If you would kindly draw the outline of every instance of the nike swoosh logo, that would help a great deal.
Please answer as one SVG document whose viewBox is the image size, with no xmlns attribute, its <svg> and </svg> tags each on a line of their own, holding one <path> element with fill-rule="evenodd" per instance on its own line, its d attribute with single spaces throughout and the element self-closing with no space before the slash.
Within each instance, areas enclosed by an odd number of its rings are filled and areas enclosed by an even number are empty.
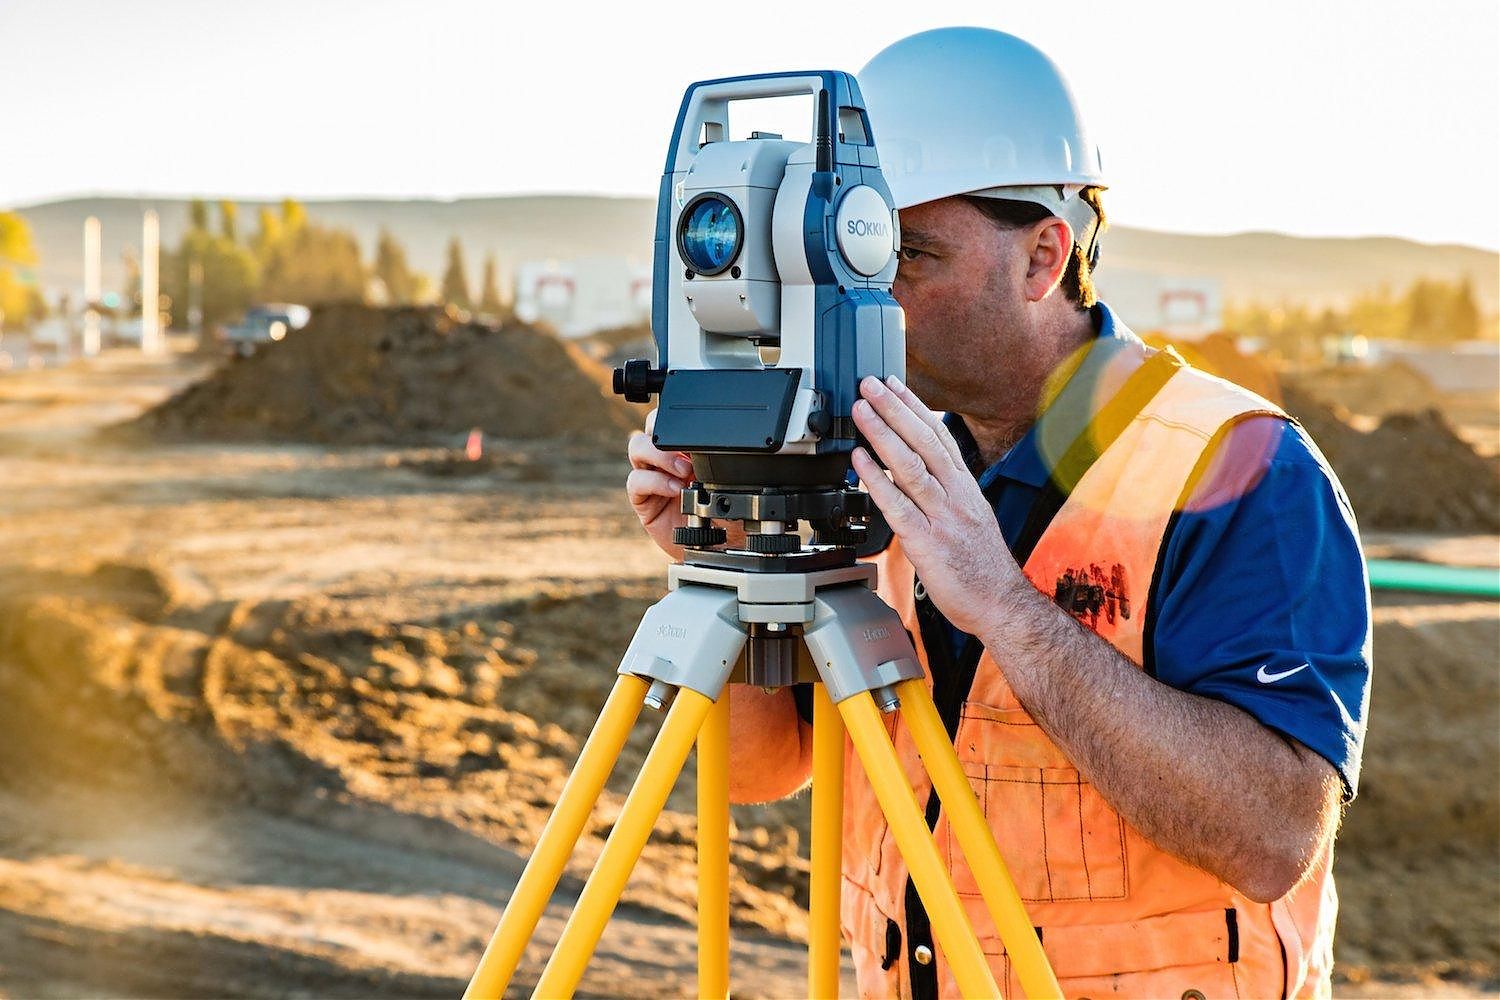
<svg viewBox="0 0 1500 1000">
<path fill-rule="evenodd" d="M 1258 668 L 1256 676 L 1258 681 L 1263 684 L 1270 684 L 1295 674 L 1308 667 L 1309 663 L 1304 663 L 1291 669 L 1273 673 L 1268 671 L 1269 664 L 1263 664 Z"/>
</svg>

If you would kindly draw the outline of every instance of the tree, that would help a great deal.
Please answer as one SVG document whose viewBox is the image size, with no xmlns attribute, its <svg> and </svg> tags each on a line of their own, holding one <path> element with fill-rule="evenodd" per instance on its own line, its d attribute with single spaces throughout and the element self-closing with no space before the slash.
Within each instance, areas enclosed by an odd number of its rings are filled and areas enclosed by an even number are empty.
<svg viewBox="0 0 1500 1000">
<path fill-rule="evenodd" d="M 265 300 L 298 303 L 311 306 L 339 302 L 362 302 L 365 296 L 366 274 L 357 242 L 351 233 L 343 230 L 328 229 L 305 221 L 288 229 L 270 248 L 264 264 L 262 296 Z"/>
<path fill-rule="evenodd" d="M 1260 304 L 1232 307 L 1225 313 L 1229 326 L 1240 333 L 1262 338 L 1286 356 L 1294 359 L 1306 353 L 1321 338 L 1350 331 L 1372 339 L 1404 339 L 1436 344 L 1445 344 L 1484 336 L 1484 321 L 1470 277 L 1451 283 L 1434 279 L 1417 279 L 1398 299 L 1386 284 L 1356 297 L 1345 310 L 1325 309 L 1316 317 L 1303 305 L 1285 305 L 1275 310 Z"/>
<path fill-rule="evenodd" d="M 1393 339 L 1405 336 L 1405 318 L 1402 308 L 1393 295 L 1389 286 L 1383 283 L 1375 292 L 1360 295 L 1351 303 L 1348 314 L 1348 325 L 1352 331 L 1371 339 Z"/>
<path fill-rule="evenodd" d="M 440 302 L 440 293 L 432 278 L 422 272 L 413 272 L 414 283 L 413 304 L 430 305 Z"/>
<path fill-rule="evenodd" d="M 1449 333 L 1453 340 L 1469 340 L 1478 338 L 1481 334 L 1482 318 L 1475 296 L 1471 278 L 1466 275 L 1454 289 L 1449 310 Z"/>
<path fill-rule="evenodd" d="M 0 211 L 0 266 L 32 265 L 36 263 L 36 257 L 31 230 L 27 222 L 18 212 Z"/>
<path fill-rule="evenodd" d="M 404 249 L 387 230 L 382 229 L 379 234 L 373 270 L 374 276 L 381 284 L 388 303 L 394 305 L 408 305 L 416 300 L 417 282 L 409 267 Z"/>
<path fill-rule="evenodd" d="M 1427 341 L 1440 341 L 1445 339 L 1449 297 L 1441 283 L 1419 279 L 1410 289 L 1405 300 L 1407 336 L 1413 339 Z"/>
<path fill-rule="evenodd" d="M 504 307 L 498 292 L 496 260 L 494 254 L 488 254 L 484 260 L 481 293 L 478 311 L 483 314 L 494 317 L 500 317 L 504 312 Z"/>
<path fill-rule="evenodd" d="M 207 231 L 208 227 L 208 210 L 206 202 L 202 199 L 192 199 L 189 206 L 190 228 L 194 230 Z"/>
<path fill-rule="evenodd" d="M 219 204 L 221 219 L 221 228 L 223 236 L 233 243 L 237 243 L 239 238 L 238 233 L 238 221 L 239 211 L 236 203 L 229 200 L 221 200 Z"/>
<path fill-rule="evenodd" d="M 258 231 L 251 240 L 251 248 L 255 257 L 263 266 L 270 253 L 270 248 L 282 237 L 283 229 L 281 220 L 273 210 L 268 207 L 262 207 L 258 214 Z"/>
<path fill-rule="evenodd" d="M 451 238 L 447 250 L 447 262 L 441 285 L 441 296 L 444 302 L 463 309 L 469 309 L 473 306 L 468 291 L 462 247 L 458 237 Z"/>
<path fill-rule="evenodd" d="M 1340 336 L 1347 332 L 1347 316 L 1327 306 L 1314 323 L 1314 332 L 1319 339 Z"/>
<path fill-rule="evenodd" d="M 323 228 L 310 221 L 302 204 L 289 198 L 282 201 L 279 214 L 264 208 L 259 214 L 259 230 L 250 242 L 253 254 L 259 266 L 261 278 L 259 293 L 261 300 L 317 305 L 339 302 L 360 302 L 364 300 L 367 277 L 357 242 L 348 231 Z"/>
<path fill-rule="evenodd" d="M 1306 305 L 1282 302 L 1278 307 L 1257 303 L 1226 309 L 1226 328 L 1242 336 L 1254 337 L 1264 342 L 1268 351 L 1286 359 L 1298 361 L 1313 357 L 1318 353 L 1320 338 L 1344 332 L 1347 317 L 1331 308 L 1315 315 Z"/>
<path fill-rule="evenodd" d="M 161 289 L 172 300 L 173 320 L 179 324 L 186 321 L 195 274 L 201 284 L 197 291 L 200 297 L 203 323 L 208 326 L 236 319 L 255 299 L 260 276 L 258 263 L 249 250 L 237 244 L 223 234 L 214 234 L 200 227 L 187 230 L 176 252 L 161 254 Z"/>
<path fill-rule="evenodd" d="M 0 211 L 0 325 L 21 326 L 46 315 L 46 306 L 36 285 L 34 269 L 37 259 L 30 227 L 24 218 L 15 212 Z"/>
<path fill-rule="evenodd" d="M 290 198 L 285 198 L 281 206 L 281 219 L 284 230 L 289 233 L 305 225 L 307 221 L 307 215 L 305 207 L 299 202 Z"/>
</svg>

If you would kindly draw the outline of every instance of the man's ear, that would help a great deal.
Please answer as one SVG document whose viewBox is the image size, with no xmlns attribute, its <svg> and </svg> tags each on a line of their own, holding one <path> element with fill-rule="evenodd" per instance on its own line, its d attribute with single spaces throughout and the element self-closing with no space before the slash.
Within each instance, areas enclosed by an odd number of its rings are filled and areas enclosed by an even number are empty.
<svg viewBox="0 0 1500 1000">
<path fill-rule="evenodd" d="M 1035 223 L 1030 237 L 1028 267 L 1024 286 L 1027 301 L 1041 301 L 1060 283 L 1069 262 L 1073 244 L 1072 230 L 1065 220 L 1054 216 Z"/>
</svg>

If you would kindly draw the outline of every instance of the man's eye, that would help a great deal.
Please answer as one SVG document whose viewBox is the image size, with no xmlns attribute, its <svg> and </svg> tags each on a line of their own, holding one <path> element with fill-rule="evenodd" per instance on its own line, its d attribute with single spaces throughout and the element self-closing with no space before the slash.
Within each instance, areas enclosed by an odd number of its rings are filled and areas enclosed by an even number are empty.
<svg viewBox="0 0 1500 1000">
<path fill-rule="evenodd" d="M 899 261 L 904 262 L 911 262 L 921 257 L 928 256 L 924 251 L 909 247 L 903 247 L 898 252 Z"/>
</svg>

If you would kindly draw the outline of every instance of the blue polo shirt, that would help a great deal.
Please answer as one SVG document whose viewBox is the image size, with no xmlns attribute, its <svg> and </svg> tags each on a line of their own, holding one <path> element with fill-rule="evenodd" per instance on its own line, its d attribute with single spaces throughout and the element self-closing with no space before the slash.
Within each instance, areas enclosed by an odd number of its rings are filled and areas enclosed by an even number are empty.
<svg viewBox="0 0 1500 1000">
<path fill-rule="evenodd" d="M 1300 426 L 1269 416 L 1246 418 L 1222 437 L 1208 471 L 1170 525 L 1147 608 L 1143 665 L 1155 678 L 1178 689 L 1228 702 L 1326 758 L 1339 771 L 1351 799 L 1357 788 L 1371 676 L 1371 618 L 1368 579 L 1353 512 L 1333 470 Z M 993 507 L 1004 538 L 1014 552 L 1034 501 L 1050 477 L 1047 458 L 1080 431 L 1090 414 L 1110 353 L 1139 339 L 1101 303 L 1092 311 L 1099 339 L 1040 420 L 1003 458 L 986 468 L 962 419 L 953 413 L 945 418 Z M 955 652 L 973 638 L 950 627 Z"/>
</svg>

